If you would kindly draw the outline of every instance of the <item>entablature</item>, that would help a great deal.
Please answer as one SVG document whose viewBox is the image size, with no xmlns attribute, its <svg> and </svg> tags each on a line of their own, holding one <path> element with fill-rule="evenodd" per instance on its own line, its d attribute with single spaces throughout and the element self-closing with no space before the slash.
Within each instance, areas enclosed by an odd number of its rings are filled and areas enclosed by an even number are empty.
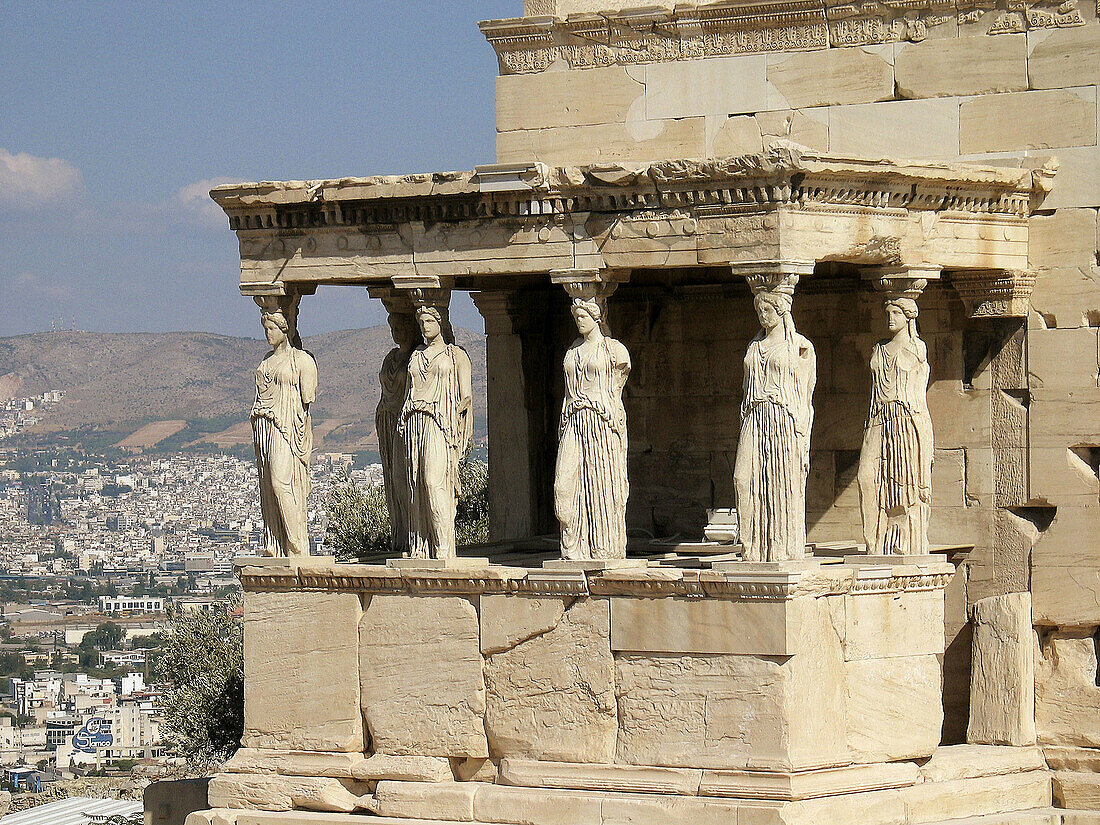
<svg viewBox="0 0 1100 825">
<path fill-rule="evenodd" d="M 735 279 L 740 271 L 771 262 L 844 262 L 865 266 L 925 268 L 1003 274 L 1027 271 L 1028 217 L 1047 189 L 1049 173 L 958 165 L 869 161 L 810 155 L 791 143 L 762 154 L 707 161 L 674 159 L 636 167 L 612 164 L 557 168 L 535 163 L 486 166 L 470 171 L 396 177 L 348 178 L 328 181 L 239 184 L 218 187 L 210 194 L 223 207 L 241 243 L 241 291 L 251 295 L 301 291 L 323 284 L 383 285 L 411 279 L 450 280 L 462 289 L 506 288 L 516 276 L 546 276 L 552 271 L 586 270 L 628 272 L 633 269 L 719 267 Z M 972 286 L 989 277 L 977 273 L 966 282 Z"/>
</svg>

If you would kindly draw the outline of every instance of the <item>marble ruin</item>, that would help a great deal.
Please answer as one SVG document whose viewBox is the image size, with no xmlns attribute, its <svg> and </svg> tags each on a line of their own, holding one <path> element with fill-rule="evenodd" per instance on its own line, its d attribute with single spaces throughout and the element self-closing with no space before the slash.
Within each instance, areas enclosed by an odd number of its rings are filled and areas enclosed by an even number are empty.
<svg viewBox="0 0 1100 825">
<path fill-rule="evenodd" d="M 564 399 L 562 407 L 554 485 L 555 511 L 561 526 L 561 554 L 563 559 L 622 559 L 627 556 L 626 509 L 629 490 L 627 467 L 627 422 L 622 396 L 630 370 L 630 355 L 620 342 L 609 337 L 606 317 L 606 290 L 586 290 L 582 284 L 571 286 L 571 313 L 579 334 L 564 356 Z"/>
<path fill-rule="evenodd" d="M 267 341 L 272 349 L 256 370 L 256 398 L 250 416 L 253 429 L 266 553 L 270 557 L 310 555 L 307 524 L 307 501 L 310 489 L 309 464 L 312 447 L 312 426 L 308 407 L 315 400 L 318 383 L 317 367 L 312 356 L 301 348 L 295 324 L 295 303 L 258 298 L 262 311 L 262 321 Z"/>
<path fill-rule="evenodd" d="M 257 377 L 256 442 L 272 553 L 293 556 L 315 368 L 293 339 L 298 303 L 318 289 L 366 288 L 388 308 L 396 346 L 382 366 L 377 427 L 394 529 L 391 559 L 357 564 L 301 557 L 245 563 L 245 745 L 210 783 L 209 810 L 192 814 L 187 825 L 510 823 L 514 825 L 820 825 L 1090 823 L 1100 808 L 1100 706 L 1096 641 L 1100 627 L 1100 293 L 1098 275 L 1100 21 L 1092 2 L 889 2 L 849 6 L 745 0 L 615 7 L 607 0 L 526 0 L 522 17 L 480 23 L 499 60 L 496 161 L 468 171 L 225 185 L 212 191 L 240 242 L 240 292 L 261 302 L 272 351 Z M 456 290 L 470 292 L 486 328 L 490 543 L 469 551 L 454 547 L 456 471 L 471 439 L 469 360 L 448 335 L 447 299 Z"/>
</svg>

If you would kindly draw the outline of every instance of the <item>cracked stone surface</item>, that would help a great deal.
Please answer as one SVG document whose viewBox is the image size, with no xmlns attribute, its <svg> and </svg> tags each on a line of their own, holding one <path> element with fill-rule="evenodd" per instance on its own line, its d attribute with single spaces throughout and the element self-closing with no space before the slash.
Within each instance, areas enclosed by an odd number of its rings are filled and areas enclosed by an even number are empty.
<svg viewBox="0 0 1100 825">
<path fill-rule="evenodd" d="M 614 756 L 617 724 L 614 682 L 614 663 L 610 648 L 609 604 L 606 599 L 585 599 L 566 609 L 555 627 L 486 658 L 485 670 L 487 693 L 485 728 L 493 757 L 511 756 L 569 762 L 611 762 Z"/>
<path fill-rule="evenodd" d="M 617 685 L 620 725 L 617 760 L 628 764 L 727 769 L 762 767 L 758 760 L 782 762 L 790 746 L 784 707 L 784 675 L 779 658 L 723 655 L 618 655 L 616 659 Z"/>
<path fill-rule="evenodd" d="M 455 757 L 488 757 L 484 726 L 485 694 L 477 612 L 470 600 L 460 597 L 440 596 L 427 598 L 401 595 L 377 595 L 372 598 L 360 624 L 360 677 L 362 684 L 362 705 L 373 748 L 386 754 Z"/>
</svg>

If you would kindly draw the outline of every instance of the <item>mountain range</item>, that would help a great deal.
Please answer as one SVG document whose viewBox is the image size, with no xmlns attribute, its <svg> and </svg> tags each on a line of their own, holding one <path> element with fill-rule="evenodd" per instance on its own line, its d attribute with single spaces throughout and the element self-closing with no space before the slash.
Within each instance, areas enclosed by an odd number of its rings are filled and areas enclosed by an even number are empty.
<svg viewBox="0 0 1100 825">
<path fill-rule="evenodd" d="M 59 331 L 0 338 L 0 400 L 12 397 L 32 397 L 51 390 L 65 390 L 65 397 L 55 408 L 43 411 L 39 423 L 18 439 L 18 443 L 70 443 L 92 448 L 115 446 L 165 449 L 199 445 L 242 446 L 251 442 L 248 416 L 254 393 L 254 369 L 269 349 L 264 341 L 202 332 L 139 333 L 96 333 L 77 331 Z M 320 385 L 313 413 L 316 446 L 321 450 L 354 452 L 375 450 L 374 411 L 380 395 L 377 376 L 383 357 L 393 346 L 387 326 L 333 332 L 306 338 L 304 344 L 318 362 Z M 456 341 L 471 354 L 477 430 L 483 434 L 485 417 L 485 348 L 482 334 L 456 328 Z"/>
</svg>

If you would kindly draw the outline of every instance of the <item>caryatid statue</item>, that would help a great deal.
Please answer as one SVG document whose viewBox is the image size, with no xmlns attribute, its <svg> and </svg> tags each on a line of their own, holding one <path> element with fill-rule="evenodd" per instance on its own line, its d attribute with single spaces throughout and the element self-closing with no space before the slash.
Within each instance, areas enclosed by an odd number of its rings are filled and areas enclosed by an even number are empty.
<svg viewBox="0 0 1100 825">
<path fill-rule="evenodd" d="M 933 430 L 927 403 L 927 391 L 930 375 L 926 346 L 919 336 L 916 325 L 918 310 L 916 300 L 926 284 L 925 279 L 901 279 L 899 284 L 883 278 L 878 287 L 886 292 L 884 304 L 889 336 L 874 344 L 870 360 L 871 380 L 871 398 L 857 474 L 864 536 L 871 554 L 925 555 L 928 551 L 928 525 L 931 503 L 931 477 L 933 458 Z"/>
<path fill-rule="evenodd" d="M 813 417 L 812 397 L 816 382 L 816 354 L 810 341 L 796 331 L 791 309 L 797 274 L 749 277 L 761 330 L 750 342 L 744 361 L 742 419 L 734 470 L 736 501 L 744 561 L 793 561 L 806 555 L 806 485 L 809 461 L 809 446 Z"/>
<path fill-rule="evenodd" d="M 425 295 L 428 291 L 414 290 L 415 317 L 423 342 L 413 350 L 408 360 L 406 396 L 400 414 L 398 429 L 405 460 L 405 478 L 409 503 L 407 551 L 411 557 L 445 559 L 456 557 L 455 521 L 459 482 L 459 465 L 469 450 L 473 430 L 471 361 L 465 350 L 456 344 L 446 314 L 446 298 Z"/>
<path fill-rule="evenodd" d="M 302 349 L 296 328 L 297 298 L 256 298 L 261 307 L 261 318 L 267 341 L 272 348 L 256 370 L 256 398 L 250 415 L 259 480 L 261 510 L 264 529 L 264 553 L 268 556 L 309 556 L 309 542 L 307 522 L 307 501 L 311 486 L 309 468 L 312 445 L 312 427 L 309 409 L 315 399 L 318 385 L 317 366 L 312 356 Z"/>
<path fill-rule="evenodd" d="M 616 284 L 571 284 L 566 286 L 572 297 L 571 312 L 579 334 L 564 356 L 564 399 L 559 428 L 559 443 L 554 482 L 555 512 L 561 527 L 561 552 L 564 559 L 621 559 L 626 557 L 626 508 L 628 496 L 626 415 L 622 395 L 632 365 L 625 345 L 610 337 L 606 323 L 606 298 Z"/>
<path fill-rule="evenodd" d="M 391 549 L 399 555 L 408 549 L 409 521 L 409 490 L 407 482 L 407 464 L 398 427 L 408 388 L 408 367 L 411 354 L 420 340 L 420 332 L 411 306 L 397 306 L 389 306 L 389 324 L 395 346 L 384 358 L 379 375 L 381 392 L 375 419 L 391 533 Z"/>
</svg>

